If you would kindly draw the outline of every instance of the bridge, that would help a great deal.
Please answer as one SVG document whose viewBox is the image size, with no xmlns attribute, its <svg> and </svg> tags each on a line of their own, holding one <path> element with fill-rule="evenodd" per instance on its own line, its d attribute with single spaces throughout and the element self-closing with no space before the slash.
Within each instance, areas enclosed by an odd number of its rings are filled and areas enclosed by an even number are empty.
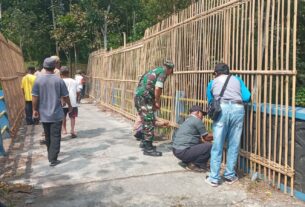
<svg viewBox="0 0 305 207">
<path fill-rule="evenodd" d="M 123 182 L 125 178 L 134 179 L 151 175 L 160 180 L 175 173 L 185 179 L 184 171 L 179 167 L 168 149 L 171 136 L 179 120 L 187 115 L 188 108 L 195 103 L 207 109 L 205 86 L 212 78 L 214 65 L 218 62 L 225 62 L 230 65 L 232 73 L 241 77 L 252 92 L 251 102 L 246 108 L 246 117 L 238 166 L 242 173 L 253 175 L 257 173 L 265 182 L 286 193 L 304 200 L 302 188 L 305 179 L 301 170 L 304 163 L 295 158 L 303 156 L 302 152 L 298 150 L 298 128 L 304 121 L 304 111 L 295 108 L 296 70 L 297 1 L 269 1 L 235 0 L 215 1 L 213 5 L 199 0 L 186 9 L 169 17 L 156 25 L 147 29 L 142 40 L 132 43 L 110 51 L 99 50 L 90 54 L 87 73 L 89 79 L 87 91 L 89 98 L 103 108 L 125 117 L 129 120 L 134 120 L 136 115 L 133 105 L 133 95 L 139 77 L 148 69 L 161 64 L 165 57 L 171 57 L 176 65 L 173 77 L 167 80 L 162 98 L 162 107 L 158 116 L 171 122 L 171 130 L 158 130 L 168 140 L 160 143 L 167 154 L 163 160 L 151 160 L 132 153 L 140 153 L 136 148 L 122 149 L 122 153 L 126 151 L 128 158 L 119 157 L 120 162 L 126 162 L 132 165 L 139 165 L 150 170 L 137 174 L 142 168 L 131 169 L 116 164 L 116 160 L 108 160 L 111 171 L 98 169 L 106 174 L 100 179 L 91 176 L 92 171 L 98 170 L 92 166 L 78 173 L 69 171 L 57 180 L 58 173 L 48 182 L 49 172 L 43 172 L 43 161 L 34 162 L 27 170 L 23 179 L 17 181 L 40 186 L 41 189 L 60 189 L 63 193 L 74 182 L 80 184 L 78 190 L 84 185 L 89 188 L 88 183 L 97 182 L 102 186 L 118 180 Z M 23 60 L 21 51 L 13 44 L 1 36 L 0 61 L 0 73 L 9 122 L 9 129 L 13 144 L 22 124 L 24 102 L 16 97 L 21 97 L 20 80 L 23 74 Z M 106 123 L 96 127 L 95 119 L 79 117 L 79 128 L 84 131 L 83 138 L 96 144 L 96 151 L 102 158 L 104 146 L 110 151 L 107 156 L 116 156 L 111 150 L 120 151 L 120 145 L 116 145 L 121 136 L 125 138 L 121 143 L 137 145 L 127 131 L 128 121 L 124 119 L 125 127 L 120 135 L 109 138 L 111 133 L 118 133 L 113 127 L 97 130 L 102 126 L 108 126 Z M 241 200 L 231 200 L 218 203 L 224 205 L 248 201 L 247 193 L 233 190 L 229 186 L 226 190 L 234 192 L 238 195 L 247 195 Z M 32 129 L 27 128 L 24 133 L 31 131 L 32 135 L 26 135 L 25 142 L 35 143 L 39 133 L 36 128 Z M 86 146 L 79 145 L 67 152 L 67 162 L 79 151 L 86 152 Z M 86 127 L 88 123 L 95 127 L 86 129 L 98 133 L 90 139 L 85 135 Z M 95 106 L 83 105 L 81 113 L 88 115 L 90 110 L 96 110 Z M 108 175 L 123 169 L 126 170 L 126 175 Z M 203 191 L 199 195 L 204 197 L 206 191 L 193 182 L 189 182 Z M 101 112 L 92 116 L 101 116 L 99 122 L 107 116 Z M 23 149 L 25 153 L 36 152 L 31 147 Z M 211 127 L 211 120 L 205 119 L 206 128 Z M 95 156 L 91 149 L 88 154 L 84 153 L 84 157 Z M 160 165 L 163 170 L 155 172 L 155 167 Z M 129 192 L 132 197 L 136 200 L 134 192 Z M 108 138 L 103 139 L 104 129 Z M 107 148 L 102 142 L 109 142 Z M 76 140 L 77 145 L 83 142 Z M 28 173 L 33 169 L 34 174 Z M 55 199 L 51 195 L 48 199 Z"/>
</svg>

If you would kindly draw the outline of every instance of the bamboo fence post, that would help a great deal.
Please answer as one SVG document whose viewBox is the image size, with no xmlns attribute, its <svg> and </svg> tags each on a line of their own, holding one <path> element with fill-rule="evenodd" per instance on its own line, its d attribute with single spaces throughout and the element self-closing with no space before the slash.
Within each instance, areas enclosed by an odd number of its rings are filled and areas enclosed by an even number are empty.
<svg viewBox="0 0 305 207">
<path fill-rule="evenodd" d="M 295 153 L 294 149 L 295 143 L 295 104 L 296 84 L 296 76 L 295 74 L 292 78 L 292 112 L 291 123 L 292 121 L 291 128 L 291 168 L 294 169 L 294 163 Z M 292 68 L 293 72 L 296 72 L 296 52 L 297 32 L 297 16 L 298 4 L 298 0 L 294 0 L 294 5 L 293 24 L 293 59 Z M 290 183 L 291 191 L 291 196 L 295 195 L 294 194 L 294 176 L 292 176 L 291 179 L 291 185 Z"/>
<path fill-rule="evenodd" d="M 283 105 L 284 87 L 283 89 L 284 83 L 283 76 L 281 76 L 281 87 L 280 107 L 281 111 L 280 118 L 280 137 L 279 156 L 279 162 L 281 165 L 282 161 L 282 151 L 283 133 Z M 282 22 L 281 27 L 281 52 L 280 50 L 281 58 L 281 65 L 280 69 L 282 70 L 284 67 L 284 28 L 285 24 L 284 23 L 284 0 L 282 0 L 281 3 L 282 7 L 281 8 L 281 20 Z M 280 188 L 281 176 L 280 172 L 278 175 L 278 188 Z M 286 189 L 283 190 L 286 192 Z"/>
</svg>

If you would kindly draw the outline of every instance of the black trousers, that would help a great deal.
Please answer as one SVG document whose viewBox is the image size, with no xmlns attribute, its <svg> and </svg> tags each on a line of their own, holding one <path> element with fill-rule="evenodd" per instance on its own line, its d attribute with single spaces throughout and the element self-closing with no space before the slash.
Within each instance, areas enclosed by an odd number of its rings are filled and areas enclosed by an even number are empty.
<svg viewBox="0 0 305 207">
<path fill-rule="evenodd" d="M 49 162 L 53 162 L 57 160 L 59 152 L 60 152 L 61 133 L 62 121 L 58 121 L 60 122 L 44 123 L 43 122 L 43 127 L 44 129 L 46 142 L 48 154 L 48 158 Z"/>
<path fill-rule="evenodd" d="M 32 116 L 33 112 L 32 107 L 32 101 L 27 101 L 26 100 L 25 105 L 26 121 L 27 125 L 31 125 L 35 123 L 34 122 Z"/>
<path fill-rule="evenodd" d="M 85 96 L 85 91 L 86 93 L 85 89 L 86 91 L 86 85 L 84 84 L 82 89 L 81 92 L 81 98 L 84 98 Z"/>
<path fill-rule="evenodd" d="M 190 162 L 196 165 L 196 166 L 204 168 L 206 165 L 210 157 L 211 147 L 212 149 L 212 144 L 208 142 L 207 142 L 189 147 L 183 150 L 175 149 L 173 149 L 173 152 L 176 157 L 182 161 L 186 163 L 190 163 Z"/>
</svg>

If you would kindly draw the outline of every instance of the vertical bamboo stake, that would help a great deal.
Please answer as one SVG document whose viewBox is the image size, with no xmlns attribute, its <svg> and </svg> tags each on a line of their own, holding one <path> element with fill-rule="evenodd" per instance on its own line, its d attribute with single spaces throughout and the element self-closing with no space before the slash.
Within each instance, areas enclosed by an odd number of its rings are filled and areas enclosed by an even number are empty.
<svg viewBox="0 0 305 207">
<path fill-rule="evenodd" d="M 282 165 L 282 150 L 283 132 L 283 97 L 284 95 L 283 90 L 284 92 L 283 85 L 284 85 L 283 76 L 281 76 L 281 90 L 280 107 L 281 111 L 280 116 L 280 136 L 279 155 L 279 164 Z M 284 25 L 285 27 L 284 20 L 284 0 L 282 0 L 282 4 L 281 19 L 282 23 L 281 21 L 281 52 L 280 50 L 281 58 L 281 64 L 280 69 L 283 70 L 284 66 Z M 281 173 L 278 173 L 278 188 L 280 188 L 281 180 Z M 286 189 L 284 186 L 284 190 L 286 193 Z"/>
<path fill-rule="evenodd" d="M 285 120 L 285 169 L 289 168 L 288 167 L 288 152 L 289 146 L 288 139 L 289 134 L 288 130 L 289 120 L 289 111 L 288 113 L 289 107 L 289 76 L 286 76 L 286 82 L 285 80 L 286 86 L 286 99 L 285 103 L 286 107 Z M 287 25 L 286 29 L 287 33 L 286 38 L 286 69 L 287 71 L 290 70 L 289 65 L 289 61 L 290 43 L 290 20 L 290 16 L 291 0 L 288 0 L 287 3 L 288 3 L 287 8 Z M 285 193 L 287 192 L 286 187 L 287 189 L 287 174 L 285 174 L 285 178 L 284 182 L 285 188 Z"/>
<path fill-rule="evenodd" d="M 293 171 L 294 169 L 294 157 L 295 153 L 294 149 L 295 143 L 295 103 L 296 83 L 296 75 L 293 75 L 292 80 L 292 103 L 291 108 L 292 106 L 292 115 L 291 119 L 292 123 L 291 128 L 291 167 Z M 293 72 L 297 73 L 296 66 L 296 50 L 297 30 L 297 16 L 298 4 L 298 0 L 294 0 L 294 4 L 293 25 L 293 59 L 292 68 Z M 294 176 L 292 176 L 291 179 L 291 196 L 295 195 L 294 194 Z"/>
<path fill-rule="evenodd" d="M 267 122 L 267 87 L 268 77 L 269 76 L 265 75 L 264 80 L 264 107 L 263 126 L 263 155 L 266 159 L 267 155 L 266 149 L 267 147 L 267 134 L 266 136 L 267 125 L 266 120 Z M 265 26 L 265 50 L 264 48 L 265 56 L 265 66 L 264 70 L 268 70 L 268 66 L 269 44 L 269 22 L 270 4 L 270 0 L 267 0 L 266 10 L 266 14 L 265 21 L 266 21 Z M 267 174 L 267 170 L 265 166 L 264 169 L 264 174 L 266 180 Z"/>
<path fill-rule="evenodd" d="M 268 139 L 269 139 L 268 145 L 268 149 L 269 155 L 268 153 L 268 158 L 271 162 L 272 158 L 271 160 L 272 152 L 271 154 L 272 138 L 272 130 L 273 126 L 272 121 L 273 114 L 272 113 L 272 100 L 273 94 L 272 96 L 273 86 L 273 76 L 270 77 L 269 92 L 269 135 Z M 271 32 L 270 37 L 271 35 L 270 46 L 270 70 L 272 71 L 274 66 L 273 63 L 274 57 L 273 59 L 274 41 L 274 23 L 275 5 L 275 0 L 272 0 L 271 22 Z M 269 164 L 268 175 L 268 179 L 270 184 L 272 180 L 271 173 L 271 169 Z"/>
<path fill-rule="evenodd" d="M 246 55 L 243 52 L 244 47 L 243 43 L 244 39 L 244 31 L 245 33 L 246 29 L 244 29 L 244 4 L 241 5 L 240 23 L 240 36 L 239 53 L 239 67 L 238 65 L 237 70 L 244 70 L 243 63 L 243 57 Z"/>
<path fill-rule="evenodd" d="M 251 68 L 253 71 L 255 66 L 254 59 L 254 54 L 255 50 L 254 45 L 255 45 L 254 40 L 255 39 L 254 36 L 255 31 L 254 27 L 255 23 L 255 0 L 252 0 L 251 6 L 252 4 L 251 21 Z M 256 153 L 253 148 L 253 127 L 251 127 L 250 130 L 250 152 L 252 153 Z M 251 108 L 250 121 L 250 125 L 253 126 L 254 114 L 254 110 L 252 106 Z M 252 172 L 256 172 L 256 166 L 255 162 L 250 161 L 250 167 L 252 171 Z M 256 90 L 253 85 L 255 80 L 253 79 L 253 75 L 252 78 L 252 103 L 254 98 L 253 90 L 255 90 L 254 93 Z"/>
<path fill-rule="evenodd" d="M 232 15 L 233 22 L 232 37 L 232 58 L 231 67 L 234 68 L 236 67 L 235 62 L 235 44 L 236 46 L 235 41 L 235 35 L 236 31 L 235 30 L 236 20 L 235 9 L 236 11 L 235 7 L 231 10 L 233 10 L 233 17 Z"/>
<path fill-rule="evenodd" d="M 262 75 L 258 75 L 257 78 L 257 91 L 256 102 L 258 106 L 257 105 L 256 116 L 257 120 L 256 121 L 257 132 L 256 136 L 257 142 L 257 152 L 260 157 L 261 155 L 261 127 L 260 123 L 261 117 L 261 94 L 262 90 L 261 85 L 262 79 Z M 263 26 L 263 2 L 259 1 L 258 2 L 258 49 L 257 47 L 258 53 L 257 68 L 261 70 L 262 66 L 262 40 L 263 30 L 262 32 Z M 261 173 L 261 164 L 259 164 L 258 167 L 258 172 Z"/>
</svg>

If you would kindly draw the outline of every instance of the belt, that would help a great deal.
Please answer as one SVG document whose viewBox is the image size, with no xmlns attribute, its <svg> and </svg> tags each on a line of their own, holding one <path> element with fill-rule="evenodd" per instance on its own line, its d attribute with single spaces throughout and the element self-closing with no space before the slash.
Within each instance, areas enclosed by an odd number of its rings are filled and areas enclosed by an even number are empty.
<svg viewBox="0 0 305 207">
<path fill-rule="evenodd" d="M 245 104 L 241 101 L 235 101 L 225 100 L 221 100 L 221 103 L 230 104 L 236 104 L 243 105 Z"/>
</svg>

